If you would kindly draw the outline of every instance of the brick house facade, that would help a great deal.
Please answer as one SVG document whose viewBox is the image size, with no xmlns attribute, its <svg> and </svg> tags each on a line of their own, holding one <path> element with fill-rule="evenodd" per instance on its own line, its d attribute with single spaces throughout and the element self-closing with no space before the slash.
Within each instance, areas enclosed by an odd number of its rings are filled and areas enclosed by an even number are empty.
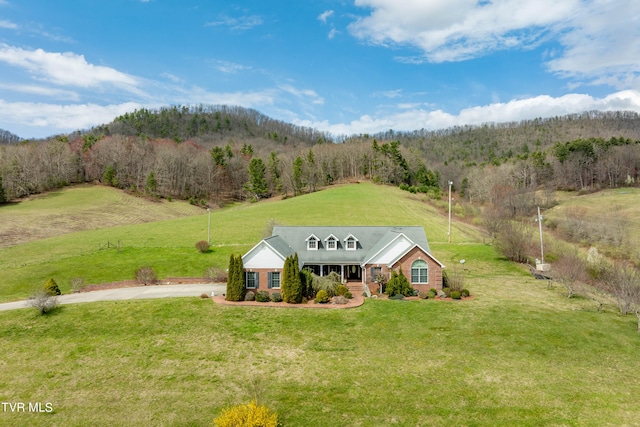
<svg viewBox="0 0 640 427">
<path fill-rule="evenodd" d="M 427 291 L 431 288 L 442 289 L 442 270 L 444 266 L 430 252 L 424 229 L 418 226 L 384 227 L 342 226 L 330 227 L 324 226 L 292 227 L 276 226 L 271 237 L 263 239 L 243 256 L 246 289 L 254 291 L 263 290 L 270 292 L 280 291 L 280 280 L 285 258 L 297 252 L 300 268 L 308 268 L 321 277 L 332 272 L 338 273 L 347 286 L 357 284 L 362 286 L 367 294 L 378 289 L 375 276 L 379 273 L 390 277 L 391 270 L 402 270 L 413 288 L 422 291 Z"/>
</svg>

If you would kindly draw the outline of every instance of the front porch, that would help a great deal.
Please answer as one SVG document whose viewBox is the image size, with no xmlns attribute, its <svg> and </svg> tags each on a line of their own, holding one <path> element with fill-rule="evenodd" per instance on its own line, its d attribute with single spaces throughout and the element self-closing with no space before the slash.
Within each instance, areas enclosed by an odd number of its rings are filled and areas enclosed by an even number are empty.
<svg viewBox="0 0 640 427">
<path fill-rule="evenodd" d="M 332 271 L 340 275 L 342 283 L 358 283 L 363 284 L 363 275 L 361 266 L 356 264 L 306 264 L 301 268 L 310 270 L 315 274 L 322 277 L 329 275 Z"/>
</svg>

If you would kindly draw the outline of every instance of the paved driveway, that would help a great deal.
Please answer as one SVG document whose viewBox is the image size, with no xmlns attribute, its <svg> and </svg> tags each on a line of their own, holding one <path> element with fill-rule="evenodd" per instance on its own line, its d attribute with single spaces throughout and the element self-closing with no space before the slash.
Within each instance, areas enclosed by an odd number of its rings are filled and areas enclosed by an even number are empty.
<svg viewBox="0 0 640 427">
<path fill-rule="evenodd" d="M 122 300 L 160 298 L 185 297 L 190 297 L 199 296 L 204 293 L 211 296 L 214 291 L 216 295 L 220 295 L 226 291 L 226 284 L 183 284 L 181 285 L 161 285 L 121 288 L 69 294 L 58 296 L 58 301 L 62 304 L 68 304 L 88 302 Z M 4 303 L 0 304 L 0 311 L 23 308 L 27 307 L 27 301 L 15 301 L 17 302 Z"/>
</svg>

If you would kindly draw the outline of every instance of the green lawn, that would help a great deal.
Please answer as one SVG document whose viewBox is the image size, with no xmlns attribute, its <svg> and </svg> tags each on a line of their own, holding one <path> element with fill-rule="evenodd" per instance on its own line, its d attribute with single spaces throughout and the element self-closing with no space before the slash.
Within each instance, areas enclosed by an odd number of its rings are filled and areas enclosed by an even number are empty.
<svg viewBox="0 0 640 427">
<path fill-rule="evenodd" d="M 54 414 L 0 414 L 0 425 L 36 425 L 92 426 L 109 425 L 208 425 L 224 406 L 249 401 L 253 396 L 280 413 L 286 426 L 484 425 L 488 426 L 539 425 L 635 425 L 640 416 L 637 400 L 640 384 L 635 380 L 640 364 L 634 318 L 622 317 L 611 311 L 599 313 L 586 300 L 567 300 L 538 280 L 500 273 L 491 279 L 468 279 L 476 298 L 462 302 L 369 300 L 360 308 L 345 310 L 313 310 L 216 306 L 210 300 L 188 299 L 112 302 L 64 306 L 46 318 L 27 310 L 0 313 L 1 401 L 52 402 Z"/>
<path fill-rule="evenodd" d="M 69 292 L 71 278 L 82 277 L 87 284 L 132 279 L 137 268 L 148 265 L 153 267 L 160 277 L 200 277 L 208 267 L 226 268 L 230 253 L 244 253 L 261 239 L 268 223 L 272 220 L 284 225 L 424 225 L 430 242 L 436 245 L 447 240 L 447 218 L 416 196 L 393 187 L 362 183 L 335 187 L 315 193 L 281 201 L 269 200 L 257 203 L 247 203 L 211 212 L 211 228 L 212 252 L 204 255 L 197 252 L 194 245 L 199 240 L 207 240 L 208 217 L 206 212 L 181 218 L 76 232 L 0 249 L 0 302 L 27 298 L 51 276 L 57 281 L 63 292 Z M 454 243 L 467 243 L 477 241 L 479 233 L 469 225 L 454 223 L 452 233 Z M 56 197 L 42 199 L 37 209 L 50 210 L 55 208 L 41 204 L 48 200 L 57 207 Z M 93 187 L 98 195 L 103 194 L 105 187 Z M 120 242 L 120 248 L 99 249 Z M 77 190 L 84 193 L 92 188 L 84 187 Z M 114 210 L 122 213 L 123 207 L 119 205 Z M 133 204 L 126 195 L 125 204 Z M 4 214 L 0 208 L 0 223 Z M 174 203 L 164 203 L 170 208 Z"/>
<path fill-rule="evenodd" d="M 247 402 L 254 396 L 280 414 L 285 426 L 462 426 L 573 426 L 637 425 L 640 416 L 638 371 L 640 342 L 635 316 L 619 316 L 614 304 L 605 304 L 603 312 L 588 298 L 567 299 L 562 289 L 532 278 L 523 267 L 508 262 L 487 245 L 473 227 L 454 221 L 452 245 L 446 242 L 447 218 L 417 196 L 391 187 L 362 184 L 338 187 L 293 199 L 245 204 L 211 212 L 214 252 L 202 256 L 192 245 L 207 236 L 207 215 L 67 234 L 0 250 L 0 299 L 22 298 L 52 275 L 67 290 L 69 277 L 81 276 L 95 282 L 130 278 L 139 265 L 153 265 L 161 276 L 198 275 L 210 264 L 225 267 L 229 252 L 242 253 L 258 241 L 271 218 L 282 224 L 424 225 L 435 256 L 451 269 L 462 269 L 473 298 L 465 301 L 408 301 L 366 300 L 362 307 L 346 310 L 317 310 L 217 306 L 209 299 L 192 298 L 65 305 L 46 317 L 28 309 L 0 312 L 0 402 L 51 402 L 55 412 L 39 414 L 0 412 L 0 425 L 119 426 L 184 426 L 209 425 L 225 406 Z M 121 249 L 96 250 L 99 244 L 122 241 Z"/>
</svg>

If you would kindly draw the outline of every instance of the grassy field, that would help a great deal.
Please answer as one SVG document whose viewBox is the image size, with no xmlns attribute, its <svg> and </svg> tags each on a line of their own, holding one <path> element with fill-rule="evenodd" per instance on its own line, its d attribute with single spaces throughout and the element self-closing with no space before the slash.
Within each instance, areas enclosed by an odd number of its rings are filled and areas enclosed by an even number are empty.
<svg viewBox="0 0 640 427">
<path fill-rule="evenodd" d="M 139 197 L 134 197 L 112 187 L 96 186 L 87 184 L 63 189 L 32 197 L 23 201 L 0 206 L 0 249 L 18 244 L 85 230 L 101 229 L 124 225 L 136 224 L 203 214 L 203 210 L 182 201 L 170 202 L 164 200 L 154 201 Z"/>
<path fill-rule="evenodd" d="M 558 290 L 520 274 L 504 261 L 496 261 L 490 247 L 471 247 L 469 251 L 461 250 L 463 256 L 482 254 L 467 281 L 476 298 L 462 302 L 369 300 L 360 308 L 349 310 L 315 310 L 225 307 L 200 299 L 111 302 L 65 306 L 47 318 L 27 310 L 0 313 L 0 401 L 52 402 L 53 414 L 0 414 L 0 424 L 10 426 L 35 425 L 86 426 L 208 425 L 224 406 L 249 401 L 253 396 L 280 413 L 286 426 L 402 426 L 474 425 L 478 426 L 549 425 L 635 425 L 640 417 L 637 349 L 640 344 L 633 317 L 622 317 L 610 310 L 598 314 L 589 301 L 563 298 Z"/>
<path fill-rule="evenodd" d="M 466 285 L 475 297 L 464 301 L 401 301 L 367 300 L 362 307 L 348 310 L 315 310 L 216 306 L 211 300 L 192 298 L 65 305 L 47 317 L 26 309 L 0 313 L 0 402 L 51 402 L 54 413 L 0 413 L 0 425 L 127 426 L 167 425 L 186 426 L 209 425 L 225 406 L 249 401 L 253 396 L 280 413 L 285 426 L 540 426 L 602 426 L 637 425 L 640 417 L 638 370 L 640 341 L 634 316 L 620 316 L 611 303 L 601 313 L 590 299 L 565 297 L 563 290 L 532 278 L 523 268 L 501 259 L 470 225 L 454 224 L 452 244 L 446 243 L 447 218 L 417 197 L 390 187 L 361 184 L 334 188 L 299 198 L 240 205 L 211 213 L 215 252 L 201 256 L 192 245 L 206 235 L 207 215 L 70 234 L 1 250 L 3 297 L 23 296 L 27 287 L 3 278 L 14 254 L 30 255 L 34 260 L 23 267 L 13 267 L 12 274 L 23 270 L 32 282 L 57 270 L 55 278 L 75 275 L 76 271 L 116 278 L 128 275 L 140 263 L 152 264 L 165 274 L 189 274 L 252 246 L 261 236 L 270 218 L 284 224 L 424 224 L 435 256 L 451 268 L 460 268 L 459 259 L 465 259 Z M 120 250 L 91 251 L 85 248 L 113 237 L 132 243 Z"/>
<path fill-rule="evenodd" d="M 69 291 L 71 278 L 82 277 L 87 284 L 132 279 L 137 268 L 148 265 L 154 268 L 160 277 L 200 277 L 208 267 L 227 268 L 229 253 L 244 253 L 261 239 L 271 219 L 283 225 L 351 225 L 424 225 L 431 243 L 446 242 L 446 229 L 447 219 L 428 204 L 419 201 L 417 197 L 396 188 L 363 183 L 356 185 L 336 187 L 320 192 L 281 201 L 270 200 L 252 204 L 243 204 L 211 212 L 211 234 L 212 252 L 203 255 L 197 252 L 194 245 L 199 240 L 207 240 L 208 217 L 205 210 L 198 215 L 140 224 L 132 224 L 70 233 L 0 249 L 0 302 L 26 298 L 52 276 L 64 292 Z M 479 237 L 476 230 L 464 224 L 455 223 L 452 232 L 454 242 L 474 242 Z M 58 204 L 56 196 L 42 199 L 36 209 L 52 212 Z M 0 211 L 0 223 L 5 223 L 4 215 L 11 215 L 12 211 L 5 212 L 3 207 Z M 127 195 L 121 193 L 125 206 L 134 204 Z M 102 187 L 93 187 L 98 197 L 106 190 Z M 113 206 L 112 211 L 121 213 L 127 208 Z M 120 249 L 106 246 L 120 242 Z M 173 208 L 175 202 L 158 205 Z M 79 188 L 83 194 L 91 188 Z M 76 210 L 67 208 L 67 216 Z M 59 214 L 66 221 L 71 220 L 64 214 Z"/>
<path fill-rule="evenodd" d="M 599 247 L 601 251 L 615 258 L 630 259 L 640 265 L 640 188 L 622 188 L 605 190 L 594 193 L 577 196 L 573 193 L 560 192 L 556 196 L 561 203 L 545 212 L 546 221 L 558 224 L 561 230 L 564 221 L 565 225 L 568 218 L 573 218 L 573 229 L 577 231 L 582 230 L 588 230 L 587 235 L 596 236 L 596 242 L 579 239 L 582 246 L 589 247 L 592 243 Z"/>
</svg>

